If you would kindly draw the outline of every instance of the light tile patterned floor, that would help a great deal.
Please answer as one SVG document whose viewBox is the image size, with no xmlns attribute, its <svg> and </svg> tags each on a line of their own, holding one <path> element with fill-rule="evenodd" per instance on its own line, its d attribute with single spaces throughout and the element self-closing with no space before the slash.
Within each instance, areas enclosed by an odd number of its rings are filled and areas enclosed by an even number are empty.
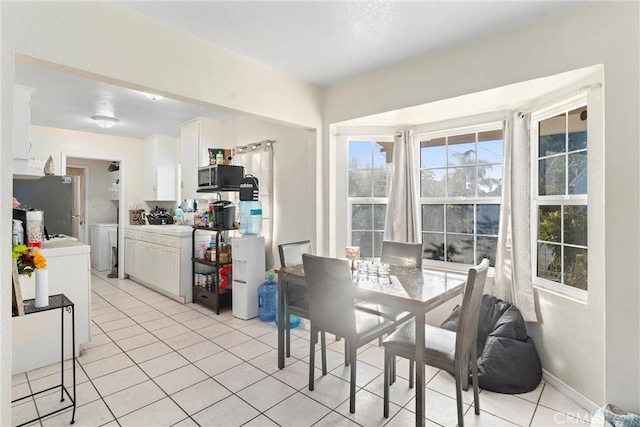
<svg viewBox="0 0 640 427">
<path fill-rule="evenodd" d="M 228 309 L 217 315 L 206 307 L 195 304 L 180 304 L 128 280 L 108 279 L 105 273 L 92 273 L 92 341 L 83 346 L 82 354 L 77 360 L 77 389 L 78 403 L 75 426 L 272 426 L 409 426 L 414 424 L 415 393 L 407 387 L 408 363 L 404 360 L 397 364 L 398 381 L 391 389 L 390 419 L 382 416 L 382 372 L 383 350 L 374 343 L 363 347 L 359 353 L 356 414 L 349 414 L 349 369 L 343 366 L 343 343 L 330 341 L 328 356 L 329 375 L 323 377 L 317 368 L 315 390 L 308 391 L 308 332 L 302 329 L 292 330 L 292 357 L 286 360 L 286 369 L 277 370 L 277 332 L 275 326 L 255 319 L 246 321 L 235 318 Z M 472 406 L 472 393 L 465 392 L 465 424 L 471 426 L 521 426 L 584 425 L 589 413 L 549 385 L 542 383 L 535 391 L 520 395 L 505 395 L 484 391 L 480 393 L 481 415 L 475 416 Z M 427 367 L 427 425 L 451 426 L 457 424 L 454 382 L 447 373 Z M 60 363 L 13 376 L 12 399 L 47 388 L 59 380 Z M 61 404 L 55 391 L 13 405 L 12 425 L 20 424 Z M 69 426 L 71 414 L 67 411 L 32 425 Z M 65 363 L 65 378 L 71 379 L 70 360 Z M 320 363 L 319 350 L 316 359 Z"/>
</svg>

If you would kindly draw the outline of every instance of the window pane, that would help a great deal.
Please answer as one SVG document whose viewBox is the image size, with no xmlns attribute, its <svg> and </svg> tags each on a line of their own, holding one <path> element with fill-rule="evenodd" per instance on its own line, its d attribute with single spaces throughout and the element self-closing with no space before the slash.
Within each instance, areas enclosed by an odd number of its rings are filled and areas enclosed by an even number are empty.
<svg viewBox="0 0 640 427">
<path fill-rule="evenodd" d="M 497 237 L 488 237 L 479 236 L 477 239 L 477 249 L 476 264 L 479 264 L 483 258 L 488 258 L 490 261 L 490 266 L 495 266 L 497 243 Z"/>
<path fill-rule="evenodd" d="M 428 259 L 444 261 L 445 260 L 444 251 L 444 234 L 426 233 L 422 233 L 423 246 L 424 250 L 424 258 Z"/>
<path fill-rule="evenodd" d="M 444 205 L 440 204 L 438 205 L 422 205 L 422 231 L 433 231 L 444 232 Z"/>
<path fill-rule="evenodd" d="M 373 197 L 388 197 L 389 185 L 391 177 L 390 169 L 375 169 L 372 171 L 373 187 Z"/>
<path fill-rule="evenodd" d="M 568 194 L 587 194 L 587 152 L 585 151 L 575 153 L 568 154 L 568 180 Z"/>
<path fill-rule="evenodd" d="M 374 241 L 374 246 L 373 257 L 380 257 L 381 255 L 382 242 L 384 238 L 384 233 L 382 232 L 375 232 L 373 233 Z"/>
<path fill-rule="evenodd" d="M 503 149 L 502 130 L 496 130 L 494 131 L 482 132 L 478 134 L 478 164 L 489 163 L 503 163 Z"/>
<path fill-rule="evenodd" d="M 429 169 L 427 170 L 421 170 L 421 197 L 446 197 L 446 169 Z"/>
<path fill-rule="evenodd" d="M 470 264 L 474 264 L 474 240 L 473 236 L 468 236 L 453 234 L 446 234 L 447 261 L 452 262 Z"/>
<path fill-rule="evenodd" d="M 352 234 L 352 246 L 360 246 L 360 254 L 362 258 L 369 258 L 373 257 L 373 251 L 372 244 L 373 236 L 371 231 L 353 231 Z"/>
<path fill-rule="evenodd" d="M 483 205 L 479 204 L 476 208 L 477 212 L 477 234 L 498 235 L 500 209 L 500 204 Z"/>
<path fill-rule="evenodd" d="M 560 243 L 561 225 L 561 206 L 539 206 L 539 217 L 538 240 Z"/>
<path fill-rule="evenodd" d="M 561 264 L 560 260 L 561 256 L 561 245 L 544 244 L 538 243 L 538 256 L 537 260 L 538 268 L 537 276 L 542 278 L 560 283 L 561 281 Z"/>
<path fill-rule="evenodd" d="M 557 116 L 539 122 L 539 157 L 549 156 L 555 154 L 564 153 L 566 149 L 566 116 L 564 113 Z"/>
<path fill-rule="evenodd" d="M 362 168 L 369 169 L 371 168 L 372 154 L 372 145 L 370 141 L 349 141 L 349 163 L 348 165 L 349 169 L 357 169 Z"/>
<path fill-rule="evenodd" d="M 446 206 L 446 231 L 450 233 L 474 233 L 474 205 L 453 205 L 451 204 Z"/>
<path fill-rule="evenodd" d="M 372 212 L 372 206 L 369 204 L 352 204 L 352 230 L 371 230 L 373 225 Z"/>
<path fill-rule="evenodd" d="M 541 160 L 539 162 L 539 195 L 560 195 L 565 194 L 565 156 L 559 156 Z"/>
<path fill-rule="evenodd" d="M 556 134 L 550 135 L 540 136 L 539 143 L 540 150 L 539 157 L 543 157 L 551 155 L 563 153 L 565 150 L 565 143 L 566 139 L 565 134 Z"/>
<path fill-rule="evenodd" d="M 564 243 L 574 245 L 587 246 L 587 206 L 580 206 L 566 205 L 564 208 Z"/>
<path fill-rule="evenodd" d="M 387 204 L 374 204 L 373 207 L 373 230 L 384 230 L 385 226 L 386 212 Z"/>
<path fill-rule="evenodd" d="M 393 142 L 374 142 L 372 147 L 373 153 L 373 168 L 386 168 L 388 164 L 392 164 Z"/>
<path fill-rule="evenodd" d="M 586 130 L 581 132 L 575 132 L 569 133 L 569 151 L 581 150 L 587 148 L 587 134 Z"/>
<path fill-rule="evenodd" d="M 476 180 L 476 166 L 470 167 L 448 168 L 447 193 L 448 197 L 466 197 L 475 196 Z"/>
<path fill-rule="evenodd" d="M 502 188 L 502 179 L 503 169 L 502 165 L 492 165 L 484 166 L 478 165 L 478 196 L 501 196 Z"/>
<path fill-rule="evenodd" d="M 421 168 L 446 167 L 446 138 L 437 138 L 426 141 L 421 141 L 421 150 L 420 154 L 421 158 Z"/>
<path fill-rule="evenodd" d="M 449 137 L 448 142 L 448 158 L 449 166 L 456 165 L 465 165 L 474 164 L 476 161 L 476 153 L 475 134 L 469 134 L 465 135 L 461 135 Z"/>
<path fill-rule="evenodd" d="M 564 252 L 564 284 L 580 289 L 587 290 L 587 274 L 588 270 L 587 265 L 587 250 L 585 249 L 569 247 L 565 247 Z"/>
<path fill-rule="evenodd" d="M 573 110 L 568 113 L 568 136 L 569 150 L 572 151 L 587 148 L 587 107 L 582 107 L 577 109 Z"/>
<path fill-rule="evenodd" d="M 363 170 L 349 170 L 349 197 L 371 197 L 372 193 L 372 170 L 368 169 Z"/>
</svg>

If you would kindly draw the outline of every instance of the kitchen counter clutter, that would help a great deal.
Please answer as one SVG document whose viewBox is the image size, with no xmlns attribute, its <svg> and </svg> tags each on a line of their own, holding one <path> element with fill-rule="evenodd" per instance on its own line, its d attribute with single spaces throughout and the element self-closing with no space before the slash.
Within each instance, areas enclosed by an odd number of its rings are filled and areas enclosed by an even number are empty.
<svg viewBox="0 0 640 427">
<path fill-rule="evenodd" d="M 75 304 L 75 355 L 79 357 L 80 345 L 90 340 L 91 322 L 90 312 L 91 304 L 90 273 L 90 246 L 71 238 L 55 238 L 44 242 L 42 253 L 47 258 L 47 268 L 49 272 L 49 295 L 64 294 Z M 61 353 L 60 326 L 60 314 L 57 309 L 41 313 L 37 316 L 24 316 L 14 317 L 12 321 L 12 373 L 16 374 L 59 362 Z M 23 299 L 35 298 L 35 274 L 28 281 Z M 64 332 L 66 336 L 71 336 L 71 321 L 65 321 Z M 65 345 L 64 360 L 71 358 L 71 346 Z"/>
<path fill-rule="evenodd" d="M 191 242 L 192 227 L 175 225 L 142 225 L 125 227 L 125 273 L 129 275 L 130 279 L 178 301 L 183 303 L 192 301 Z"/>
</svg>

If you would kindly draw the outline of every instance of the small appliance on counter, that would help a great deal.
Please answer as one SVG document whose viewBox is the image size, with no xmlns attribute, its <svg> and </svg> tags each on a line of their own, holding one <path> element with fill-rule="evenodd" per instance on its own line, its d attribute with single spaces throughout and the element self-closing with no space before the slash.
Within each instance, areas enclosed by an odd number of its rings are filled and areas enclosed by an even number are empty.
<svg viewBox="0 0 640 427">
<path fill-rule="evenodd" d="M 159 208 L 156 206 L 155 210 L 149 212 L 146 216 L 147 224 L 152 225 L 168 225 L 173 224 L 173 216 L 163 208 Z"/>
<path fill-rule="evenodd" d="M 235 220 L 236 207 L 231 205 L 231 201 L 224 200 L 220 200 L 213 203 L 214 218 L 214 228 L 220 228 L 229 229 L 233 227 Z"/>
</svg>

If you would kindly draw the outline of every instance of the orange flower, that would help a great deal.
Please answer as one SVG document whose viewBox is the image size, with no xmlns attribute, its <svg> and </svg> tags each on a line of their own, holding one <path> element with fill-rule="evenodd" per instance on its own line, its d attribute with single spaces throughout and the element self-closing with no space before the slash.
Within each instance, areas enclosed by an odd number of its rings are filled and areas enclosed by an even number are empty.
<svg viewBox="0 0 640 427">
<path fill-rule="evenodd" d="M 36 251 L 33 256 L 33 260 L 35 268 L 38 269 L 45 269 L 47 266 L 47 261 L 40 251 Z"/>
</svg>

